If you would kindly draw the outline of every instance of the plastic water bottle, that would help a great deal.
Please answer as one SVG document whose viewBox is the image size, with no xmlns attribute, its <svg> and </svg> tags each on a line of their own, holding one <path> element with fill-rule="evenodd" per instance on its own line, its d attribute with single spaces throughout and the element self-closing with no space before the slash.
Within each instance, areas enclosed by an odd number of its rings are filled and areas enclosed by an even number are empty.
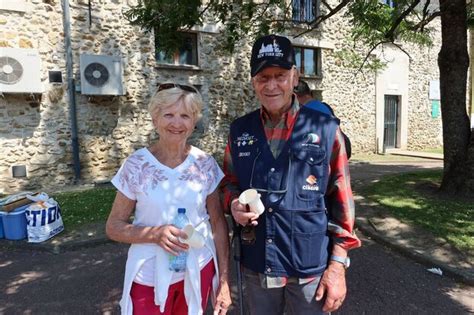
<svg viewBox="0 0 474 315">
<path fill-rule="evenodd" d="M 181 272 L 185 270 L 186 266 L 186 261 L 188 253 L 185 251 L 179 251 L 178 256 L 170 255 L 169 258 L 169 269 L 176 272 Z M 190 223 L 189 219 L 186 215 L 186 208 L 178 208 L 178 212 L 173 221 L 172 224 L 178 228 L 183 229 L 186 225 Z"/>
</svg>

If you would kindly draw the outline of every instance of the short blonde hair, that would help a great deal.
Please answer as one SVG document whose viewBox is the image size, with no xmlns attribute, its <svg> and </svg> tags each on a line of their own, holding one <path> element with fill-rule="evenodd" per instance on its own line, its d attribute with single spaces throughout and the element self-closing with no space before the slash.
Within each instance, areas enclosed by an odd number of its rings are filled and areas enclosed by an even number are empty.
<svg viewBox="0 0 474 315">
<path fill-rule="evenodd" d="M 201 95 L 195 88 L 196 92 L 195 93 L 181 89 L 178 84 L 170 83 L 175 85 L 174 87 L 157 91 L 152 97 L 150 101 L 148 106 L 148 110 L 152 118 L 163 110 L 169 107 L 174 105 L 181 101 L 185 108 L 191 115 L 196 122 L 202 117 L 202 113 L 203 101 Z"/>
</svg>

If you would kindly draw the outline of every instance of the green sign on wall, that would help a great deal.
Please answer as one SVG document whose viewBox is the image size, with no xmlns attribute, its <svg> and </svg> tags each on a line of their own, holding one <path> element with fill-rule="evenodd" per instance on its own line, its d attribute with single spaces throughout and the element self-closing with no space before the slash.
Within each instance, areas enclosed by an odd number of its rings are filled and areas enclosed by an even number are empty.
<svg viewBox="0 0 474 315">
<path fill-rule="evenodd" d="M 432 118 L 436 118 L 440 116 L 440 101 L 438 100 L 432 100 L 431 107 L 431 112 Z"/>
</svg>

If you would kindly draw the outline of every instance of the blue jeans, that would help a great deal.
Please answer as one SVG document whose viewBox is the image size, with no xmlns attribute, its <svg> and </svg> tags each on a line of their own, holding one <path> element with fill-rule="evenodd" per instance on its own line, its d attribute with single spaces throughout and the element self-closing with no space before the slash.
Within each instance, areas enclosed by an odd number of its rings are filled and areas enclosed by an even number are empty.
<svg viewBox="0 0 474 315">
<path fill-rule="evenodd" d="M 303 315 L 329 314 L 323 312 L 322 308 L 324 304 L 324 297 L 321 302 L 315 300 L 316 289 L 318 288 L 320 277 L 319 277 L 308 283 L 303 284 L 293 281 L 289 281 L 284 287 L 278 288 L 263 288 L 260 281 L 259 274 L 246 268 L 242 268 L 244 291 L 244 302 L 249 315 L 268 315 L 272 314 Z"/>
</svg>

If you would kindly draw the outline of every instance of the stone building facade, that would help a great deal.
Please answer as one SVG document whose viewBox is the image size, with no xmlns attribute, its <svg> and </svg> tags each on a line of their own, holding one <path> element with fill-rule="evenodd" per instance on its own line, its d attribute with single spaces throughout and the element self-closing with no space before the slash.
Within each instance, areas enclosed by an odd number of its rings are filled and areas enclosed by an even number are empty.
<svg viewBox="0 0 474 315">
<path fill-rule="evenodd" d="M 80 166 L 80 182 L 87 183 L 109 180 L 126 157 L 136 149 L 145 146 L 156 138 L 147 109 L 147 103 L 157 83 L 169 81 L 194 85 L 199 88 L 205 101 L 204 116 L 191 140 L 194 144 L 221 160 L 226 142 L 229 124 L 234 119 L 258 107 L 250 83 L 249 59 L 251 44 L 244 39 L 239 43 L 233 56 L 220 49 L 222 35 L 216 25 L 209 23 L 191 31 L 197 36 L 197 65 L 187 66 L 156 63 L 154 36 L 132 26 L 123 18 L 122 12 L 131 5 L 130 0 L 94 0 L 90 8 L 87 0 L 70 0 L 71 47 L 73 64 L 74 86 L 68 87 L 66 60 L 67 55 L 63 22 L 64 14 L 60 0 L 3 0 L 0 5 L 0 50 L 7 48 L 33 49 L 39 53 L 41 67 L 39 73 L 42 91 L 38 93 L 2 93 L 0 99 L 0 193 L 9 193 L 21 190 L 39 189 L 76 183 L 72 145 L 70 98 L 67 89 L 73 88 L 75 97 Z M 437 54 L 440 46 L 440 34 L 435 35 L 435 44 L 432 48 L 403 45 L 410 57 L 388 46 L 378 52 L 391 66 L 378 74 L 365 70 L 354 77 L 355 72 L 336 52 L 348 46 L 349 22 L 340 14 L 325 22 L 317 31 L 291 39 L 297 47 L 316 49 L 320 54 L 318 75 L 302 76 L 323 100 L 330 103 L 341 120 L 341 126 L 352 140 L 353 152 L 377 153 L 384 147 L 384 95 L 393 95 L 399 104 L 395 148 L 416 149 L 441 146 L 441 118 L 432 114 L 432 102 L 429 98 L 430 81 L 438 80 Z M 86 95 L 81 89 L 80 54 L 116 56 L 122 61 L 124 95 Z M 50 83 L 49 71 L 60 71 L 64 83 Z M 295 28 L 286 34 L 290 36 L 302 30 Z"/>
</svg>

